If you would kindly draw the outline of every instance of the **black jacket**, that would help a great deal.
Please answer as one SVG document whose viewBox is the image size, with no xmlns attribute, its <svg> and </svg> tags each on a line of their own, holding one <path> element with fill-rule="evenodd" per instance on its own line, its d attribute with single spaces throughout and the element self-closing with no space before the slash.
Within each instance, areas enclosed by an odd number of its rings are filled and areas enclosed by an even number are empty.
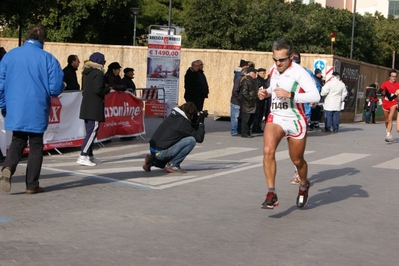
<svg viewBox="0 0 399 266">
<path fill-rule="evenodd" d="M 199 76 L 198 72 L 193 71 L 191 67 L 189 67 L 184 77 L 184 86 L 185 90 L 184 97 L 187 102 L 192 101 L 199 98 L 204 98 L 203 94 L 201 92 L 201 85 Z"/>
<path fill-rule="evenodd" d="M 125 84 L 126 90 L 127 90 L 131 91 L 135 96 L 136 94 L 136 87 L 133 81 L 130 77 L 124 76 L 122 79 L 123 83 Z"/>
<path fill-rule="evenodd" d="M 208 98 L 209 90 L 209 88 L 206 77 L 203 70 L 199 70 L 198 73 L 199 80 L 200 84 L 201 92 L 203 98 Z"/>
<path fill-rule="evenodd" d="M 258 102 L 258 98 L 257 94 L 258 90 L 258 85 L 255 79 L 254 79 L 248 75 L 247 76 L 242 78 L 240 84 L 240 90 L 241 106 L 240 108 L 241 112 L 248 113 L 255 113 Z"/>
<path fill-rule="evenodd" d="M 85 63 L 83 73 L 83 89 L 82 94 L 83 96 L 80 109 L 80 113 L 79 118 L 84 119 L 92 120 L 101 122 L 105 121 L 104 108 L 104 98 L 107 93 L 109 93 L 110 89 L 105 87 L 104 79 L 104 75 L 102 69 L 102 65 L 89 61 Z"/>
<path fill-rule="evenodd" d="M 193 136 L 198 143 L 202 143 L 204 139 L 205 133 L 205 129 L 203 124 L 199 124 L 197 128 L 191 122 L 187 117 L 185 113 L 179 108 L 173 108 L 171 113 L 161 124 L 156 130 L 154 134 L 150 140 L 150 147 L 156 150 L 162 151 L 167 149 L 171 147 L 175 144 L 182 139 L 186 137 Z"/>
<path fill-rule="evenodd" d="M 104 77 L 105 83 L 109 85 L 113 90 L 120 91 L 126 91 L 126 87 L 124 83 L 119 75 L 115 75 L 111 72 L 107 72 Z"/>
<path fill-rule="evenodd" d="M 240 105 L 241 103 L 240 90 L 240 80 L 242 76 L 241 74 L 240 76 L 239 76 L 235 78 L 231 96 L 230 103 L 241 106 Z"/>
<path fill-rule="evenodd" d="M 76 71 L 78 70 L 71 65 L 69 63 L 63 70 L 64 76 L 64 80 L 63 80 L 67 85 L 65 89 L 66 90 L 78 90 L 80 89 L 80 85 L 78 84 Z"/>
</svg>

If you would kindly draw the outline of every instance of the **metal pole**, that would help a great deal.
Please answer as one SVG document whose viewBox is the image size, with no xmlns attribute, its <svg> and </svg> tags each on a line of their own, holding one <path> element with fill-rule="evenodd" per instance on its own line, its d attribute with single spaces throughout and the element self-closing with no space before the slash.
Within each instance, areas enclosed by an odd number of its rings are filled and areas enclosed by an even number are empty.
<svg viewBox="0 0 399 266">
<path fill-rule="evenodd" d="M 133 46 L 137 45 L 136 44 L 136 23 L 137 19 L 136 21 L 137 16 L 138 15 L 134 14 L 134 26 L 133 41 Z"/>
<path fill-rule="evenodd" d="M 396 68 L 395 67 L 395 58 L 396 52 L 394 49 L 392 56 L 392 69 Z"/>
<path fill-rule="evenodd" d="M 168 24 L 168 35 L 170 35 L 171 28 L 171 24 L 172 8 L 172 0 L 169 0 L 169 9 Z"/>
<path fill-rule="evenodd" d="M 352 59 L 353 51 L 354 34 L 355 26 L 356 10 L 356 4 L 357 0 L 355 0 L 354 3 L 353 17 L 352 26 L 352 31 L 351 42 L 350 55 L 350 59 Z"/>
</svg>

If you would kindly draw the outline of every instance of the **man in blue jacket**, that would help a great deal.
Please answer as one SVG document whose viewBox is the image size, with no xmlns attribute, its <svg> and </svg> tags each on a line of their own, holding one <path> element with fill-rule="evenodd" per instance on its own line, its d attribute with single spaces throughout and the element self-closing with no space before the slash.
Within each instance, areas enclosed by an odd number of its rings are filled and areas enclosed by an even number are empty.
<svg viewBox="0 0 399 266">
<path fill-rule="evenodd" d="M 5 129 L 13 132 L 12 140 L 5 160 L 1 171 L 0 188 L 7 193 L 11 190 L 11 178 L 14 173 L 28 141 L 30 148 L 25 178 L 26 184 L 26 193 L 31 194 L 44 192 L 43 188 L 39 186 L 39 179 L 43 157 L 43 136 L 48 126 L 51 101 L 51 97 L 56 97 L 62 93 L 64 87 L 63 80 L 63 72 L 57 59 L 49 53 L 43 50 L 43 46 L 47 35 L 46 29 L 40 25 L 29 28 L 26 40 L 23 46 L 11 50 L 4 56 L 0 64 L 0 107 L 2 115 L 5 117 Z"/>
</svg>

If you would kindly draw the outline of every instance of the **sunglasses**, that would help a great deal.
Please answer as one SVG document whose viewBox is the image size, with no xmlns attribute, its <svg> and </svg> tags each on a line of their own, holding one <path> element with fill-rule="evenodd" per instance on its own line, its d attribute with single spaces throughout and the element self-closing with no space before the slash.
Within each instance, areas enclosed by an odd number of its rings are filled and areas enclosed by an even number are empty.
<svg viewBox="0 0 399 266">
<path fill-rule="evenodd" d="M 279 59 L 272 57 L 274 61 L 274 62 L 278 62 L 277 61 L 281 63 L 282 63 L 288 59 L 290 57 L 281 58 Z"/>
<path fill-rule="evenodd" d="M 397 76 L 396 75 L 394 76 L 391 75 L 390 77 L 396 78 Z"/>
</svg>

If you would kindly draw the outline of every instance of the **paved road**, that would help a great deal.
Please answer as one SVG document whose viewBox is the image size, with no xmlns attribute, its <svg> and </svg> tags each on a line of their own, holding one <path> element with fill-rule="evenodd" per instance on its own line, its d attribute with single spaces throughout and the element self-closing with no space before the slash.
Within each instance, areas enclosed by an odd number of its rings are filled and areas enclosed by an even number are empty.
<svg viewBox="0 0 399 266">
<path fill-rule="evenodd" d="M 384 143 L 385 132 L 383 124 L 342 124 L 339 134 L 309 132 L 306 158 L 309 164 L 309 174 L 312 184 L 308 206 L 300 210 L 294 206 L 298 187 L 289 183 L 293 173 L 293 167 L 288 158 L 286 140 L 282 141 L 277 153 L 278 173 L 276 186 L 280 205 L 273 210 L 259 209 L 267 191 L 262 169 L 262 138 L 245 139 L 229 136 L 229 121 L 213 121 L 210 117 L 206 122 L 207 132 L 205 142 L 198 145 L 181 165 L 189 172 L 185 174 L 168 174 L 158 168 L 147 174 L 141 168 L 143 158 L 148 149 L 148 140 L 161 119 L 146 118 L 146 140 L 124 141 L 116 139 L 95 151 L 96 157 L 104 160 L 103 164 L 91 168 L 75 165 L 79 149 L 64 149 L 62 155 L 45 156 L 41 180 L 46 193 L 26 196 L 24 183 L 25 161 L 20 164 L 14 177 L 11 193 L 0 192 L 0 265 L 207 265 L 396 265 L 399 255 L 397 251 L 399 208 L 397 202 L 399 159 L 399 136 L 396 132 L 392 143 Z"/>
</svg>

